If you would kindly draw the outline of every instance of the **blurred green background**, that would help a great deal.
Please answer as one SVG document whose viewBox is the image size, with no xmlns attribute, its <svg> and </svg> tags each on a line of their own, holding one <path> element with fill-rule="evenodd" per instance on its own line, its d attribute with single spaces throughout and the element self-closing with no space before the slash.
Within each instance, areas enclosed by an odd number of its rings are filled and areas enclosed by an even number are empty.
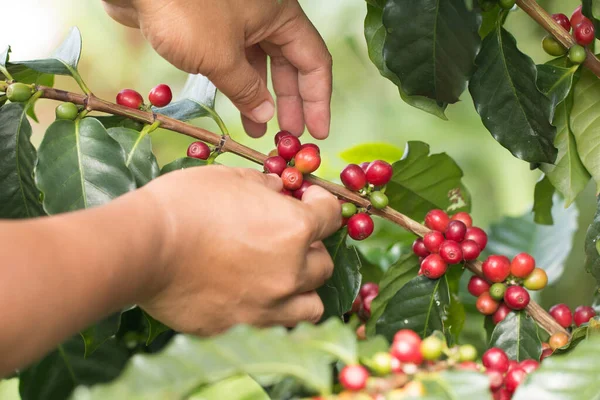
<svg viewBox="0 0 600 400">
<path fill-rule="evenodd" d="M 338 156 L 343 150 L 360 143 L 385 142 L 402 148 L 407 140 L 421 140 L 430 144 L 432 152 L 447 152 L 463 169 L 466 183 L 472 194 L 474 220 L 484 227 L 506 215 L 519 215 L 531 209 L 533 198 L 533 188 L 540 175 L 539 171 L 530 171 L 529 164 L 516 159 L 496 142 L 484 128 L 467 92 L 458 104 L 449 107 L 447 114 L 449 121 L 444 121 L 406 105 L 401 100 L 394 85 L 382 77 L 368 59 L 362 29 L 366 8 L 363 0 L 301 0 L 304 9 L 326 41 L 334 58 L 334 85 L 331 136 L 321 146 L 324 158 L 319 174 L 327 179 L 336 179 L 345 162 Z M 84 43 L 80 72 L 94 93 L 102 98 L 113 99 L 120 88 L 131 87 L 145 94 L 157 83 L 169 83 L 177 94 L 187 76 L 170 65 L 153 52 L 138 31 L 118 25 L 103 12 L 101 0 L 21 0 L 3 3 L 4 18 L 0 26 L 0 45 L 12 44 L 14 60 L 46 56 L 59 43 L 72 25 L 77 25 L 82 31 Z M 543 303 L 547 306 L 559 300 L 573 306 L 590 302 L 594 287 L 593 280 L 584 272 L 583 237 L 595 209 L 594 188 L 590 185 L 575 204 L 580 210 L 580 227 L 563 281 L 544 292 Z M 544 32 L 521 11 L 511 13 L 506 26 L 517 38 L 520 48 L 540 64 L 548 59 L 540 45 Z M 266 153 L 273 147 L 272 136 L 278 129 L 276 121 L 271 122 L 267 136 L 258 140 L 247 138 L 243 132 L 238 113 L 224 96 L 218 95 L 217 109 L 236 139 Z M 184 155 L 191 139 L 164 131 L 153 134 L 155 150 L 161 165 Z M 53 120 L 55 103 L 43 100 L 36 108 L 41 124 L 34 126 L 34 141 L 39 144 L 45 127 Z M 574 0 L 539 1 L 549 12 L 563 12 L 569 15 L 578 3 Z M 228 165 L 250 166 L 236 156 L 225 155 L 219 160 Z M 59 76 L 55 86 L 73 90 L 78 89 L 70 79 Z M 217 127 L 210 119 L 195 122 L 200 126 L 216 131 Z"/>
</svg>

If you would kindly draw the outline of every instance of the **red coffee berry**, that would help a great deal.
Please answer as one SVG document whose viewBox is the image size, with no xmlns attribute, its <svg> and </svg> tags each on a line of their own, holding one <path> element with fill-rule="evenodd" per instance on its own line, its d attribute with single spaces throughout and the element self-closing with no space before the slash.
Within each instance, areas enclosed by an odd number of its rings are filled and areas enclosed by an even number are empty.
<svg viewBox="0 0 600 400">
<path fill-rule="evenodd" d="M 570 23 L 571 27 L 575 27 L 585 19 L 587 19 L 582 13 L 582 7 L 580 4 L 573 12 L 570 19 Z"/>
<path fill-rule="evenodd" d="M 307 189 L 313 185 L 309 182 L 304 180 L 303 181 L 299 189 L 293 191 L 293 197 L 294 197 L 299 200 L 302 200 L 302 198 Z"/>
<path fill-rule="evenodd" d="M 488 240 L 487 235 L 481 228 L 476 227 L 472 227 L 467 229 L 464 240 L 471 240 L 475 241 L 478 245 L 481 252 L 485 249 Z"/>
<path fill-rule="evenodd" d="M 116 99 L 116 103 L 123 106 L 135 109 L 139 109 L 143 104 L 143 98 L 140 93 L 134 90 L 130 89 L 122 89 L 117 95 Z"/>
<path fill-rule="evenodd" d="M 482 358 L 482 362 L 485 367 L 490 370 L 494 370 L 503 373 L 507 372 L 509 365 L 509 361 L 508 357 L 505 352 L 501 349 L 496 347 L 492 347 L 483 354 Z"/>
<path fill-rule="evenodd" d="M 551 349 L 555 350 L 564 346 L 568 344 L 569 340 L 569 336 L 566 333 L 562 332 L 559 332 L 555 333 L 550 337 L 548 342 Z"/>
<path fill-rule="evenodd" d="M 512 311 L 504 302 L 501 302 L 497 310 L 493 313 L 492 318 L 493 321 L 495 325 L 496 325 L 504 320 L 508 314 Z"/>
<path fill-rule="evenodd" d="M 429 228 L 433 230 L 441 232 L 445 232 L 450 220 L 447 214 L 443 210 L 435 209 L 428 212 L 425 217 L 425 225 Z"/>
<path fill-rule="evenodd" d="M 340 176 L 341 180 L 345 187 L 353 191 L 359 191 L 365 187 L 367 182 L 365 173 L 358 165 L 354 164 L 350 164 L 342 170 Z"/>
<path fill-rule="evenodd" d="M 300 171 L 293 167 L 288 167 L 282 172 L 281 177 L 283 184 L 284 188 L 288 190 L 292 191 L 296 190 L 300 188 L 303 182 L 303 176 Z"/>
<path fill-rule="evenodd" d="M 358 312 L 360 310 L 362 303 L 362 298 L 359 294 L 355 299 L 352 305 L 352 307 L 350 311 L 350 313 L 354 314 Z"/>
<path fill-rule="evenodd" d="M 553 350 L 550 348 L 546 348 L 548 349 L 543 349 L 540 358 L 540 362 L 544 360 L 546 358 L 552 355 L 553 354 Z"/>
<path fill-rule="evenodd" d="M 463 252 L 463 257 L 465 261 L 476 260 L 479 256 L 481 252 L 479 246 L 475 241 L 471 240 L 465 240 L 460 243 L 462 252 Z"/>
<path fill-rule="evenodd" d="M 372 282 L 368 282 L 364 284 L 360 287 L 359 293 L 360 297 L 364 299 L 365 298 L 370 295 L 377 295 L 379 292 L 379 285 L 376 283 Z"/>
<path fill-rule="evenodd" d="M 594 41 L 595 37 L 595 29 L 593 23 L 587 19 L 585 19 L 573 28 L 573 35 L 577 43 L 582 46 L 586 46 L 590 44 Z"/>
<path fill-rule="evenodd" d="M 370 319 L 371 311 L 371 306 L 372 302 L 375 298 L 378 295 L 373 293 L 368 295 L 364 297 L 361 306 L 360 314 L 366 321 L 369 317 Z"/>
<path fill-rule="evenodd" d="M 437 231 L 432 231 L 423 236 L 423 241 L 426 248 L 430 253 L 438 253 L 440 247 L 442 243 L 445 239 L 442 233 Z"/>
<path fill-rule="evenodd" d="M 384 161 L 380 160 L 375 160 L 369 164 L 365 172 L 367 181 L 371 184 L 375 186 L 383 186 L 387 184 L 391 179 L 393 174 L 393 170 L 392 166 L 388 163 Z"/>
<path fill-rule="evenodd" d="M 522 252 L 516 255 L 513 259 L 511 263 L 510 272 L 513 276 L 520 278 L 526 278 L 532 273 L 535 268 L 535 260 L 532 256 L 527 253 Z"/>
<path fill-rule="evenodd" d="M 359 165 L 362 170 L 366 173 L 366 171 L 370 164 L 370 162 L 364 162 Z"/>
<path fill-rule="evenodd" d="M 413 242 L 412 249 L 415 255 L 419 256 L 420 257 L 427 257 L 430 253 L 427 249 L 424 243 L 422 238 L 418 238 Z"/>
<path fill-rule="evenodd" d="M 173 97 L 171 89 L 168 85 L 164 84 L 159 84 L 151 90 L 148 97 L 151 104 L 157 107 L 164 107 L 170 103 Z"/>
<path fill-rule="evenodd" d="M 187 151 L 187 156 L 189 157 L 203 160 L 207 160 L 209 157 L 211 152 L 209 147 L 204 142 L 198 141 L 190 144 Z"/>
<path fill-rule="evenodd" d="M 301 149 L 294 157 L 294 163 L 295 167 L 303 173 L 308 174 L 312 173 L 318 169 L 321 163 L 321 158 L 317 150 L 310 148 Z"/>
<path fill-rule="evenodd" d="M 264 162 L 264 168 L 265 172 L 270 173 L 277 174 L 279 177 L 287 167 L 287 163 L 283 157 L 279 156 L 273 156 L 268 158 Z"/>
<path fill-rule="evenodd" d="M 290 191 L 284 188 L 284 189 L 281 190 L 281 193 L 284 195 L 292 197 L 293 195 L 292 191 Z"/>
<path fill-rule="evenodd" d="M 473 275 L 470 279 L 468 285 L 468 290 L 471 295 L 478 297 L 489 290 L 491 285 L 485 280 L 479 276 Z"/>
<path fill-rule="evenodd" d="M 472 227 L 472 217 L 466 212 L 458 212 L 451 217 L 451 220 L 460 221 L 464 223 L 467 229 L 468 228 Z"/>
<path fill-rule="evenodd" d="M 549 312 L 552 317 L 556 320 L 556 322 L 564 328 L 570 327 L 573 321 L 573 316 L 571 311 L 569 307 L 565 304 L 556 304 L 550 308 Z"/>
<path fill-rule="evenodd" d="M 360 365 L 348 365 L 342 369 L 339 375 L 339 381 L 342 386 L 347 390 L 352 391 L 360 391 L 366 387 L 367 381 L 369 374 L 366 368 Z"/>
<path fill-rule="evenodd" d="M 578 327 L 585 323 L 589 322 L 589 320 L 596 316 L 596 312 L 592 307 L 588 306 L 582 306 L 584 305 L 576 307 L 573 319 L 576 326 Z"/>
<path fill-rule="evenodd" d="M 463 258 L 462 250 L 460 245 L 458 242 L 451 240 L 444 240 L 440 246 L 439 250 L 439 254 L 444 261 L 449 264 L 456 264 L 461 262 Z"/>
<path fill-rule="evenodd" d="M 496 391 L 502 387 L 504 379 L 503 380 L 503 375 L 501 372 L 491 369 L 493 370 L 488 370 L 486 371 L 486 375 L 488 376 L 490 383 L 490 390 L 492 391 Z"/>
<path fill-rule="evenodd" d="M 274 138 L 275 146 L 277 146 L 279 142 L 283 137 L 288 136 L 293 136 L 290 132 L 283 130 L 277 133 Z"/>
<path fill-rule="evenodd" d="M 368 214 L 362 213 L 357 213 L 348 219 L 348 233 L 351 238 L 358 241 L 363 240 L 370 236 L 374 229 L 374 224 L 372 218 Z"/>
<path fill-rule="evenodd" d="M 498 282 L 503 282 L 510 274 L 510 261 L 507 257 L 499 255 L 491 255 L 483 262 L 482 266 L 482 270 L 485 277 L 488 280 L 495 283 Z"/>
<path fill-rule="evenodd" d="M 565 14 L 559 13 L 551 15 L 553 16 L 551 17 L 568 32 L 570 32 L 571 28 L 571 24 L 568 17 Z"/>
<path fill-rule="evenodd" d="M 401 362 L 405 363 L 422 364 L 423 358 L 420 348 L 422 342 L 420 338 L 416 333 L 412 332 L 412 334 L 407 333 L 407 330 L 402 330 L 396 333 L 395 337 L 390 349 L 390 354 Z"/>
<path fill-rule="evenodd" d="M 455 220 L 451 220 L 448 224 L 444 234 L 445 234 L 446 239 L 453 240 L 457 242 L 461 242 L 464 238 L 466 233 L 467 228 L 465 224 L 461 221 Z"/>
<path fill-rule="evenodd" d="M 299 152 L 301 145 L 299 140 L 297 137 L 290 135 L 286 135 L 281 138 L 278 143 L 277 147 L 278 155 L 282 157 L 287 161 L 289 161 L 293 159 L 295 155 Z"/>
<path fill-rule="evenodd" d="M 504 297 L 504 301 L 508 307 L 514 310 L 521 310 L 525 308 L 529 304 L 530 300 L 530 296 L 526 289 L 520 286 L 511 286 L 506 289 Z"/>
<path fill-rule="evenodd" d="M 420 336 L 415 332 L 409 329 L 401 329 L 395 333 L 393 340 L 393 342 L 401 341 L 403 342 L 407 342 L 414 345 L 415 346 L 420 346 L 422 340 Z"/>
<path fill-rule="evenodd" d="M 534 372 L 535 370 L 539 368 L 540 364 L 538 361 L 532 359 L 528 359 L 520 362 L 520 368 L 522 368 L 527 374 Z"/>
<path fill-rule="evenodd" d="M 440 255 L 436 254 L 431 254 L 424 259 L 421 264 L 421 268 L 422 274 L 430 279 L 437 279 L 444 275 L 447 270 L 447 265 Z"/>
<path fill-rule="evenodd" d="M 508 371 L 512 370 L 513 369 L 519 367 L 519 363 L 515 360 L 509 360 L 509 366 Z"/>
<path fill-rule="evenodd" d="M 485 292 L 477 298 L 476 307 L 479 312 L 484 315 L 491 315 L 495 313 L 499 307 L 499 302 L 495 300 L 490 296 L 489 292 Z"/>
<path fill-rule="evenodd" d="M 501 388 L 493 392 L 493 400 L 509 400 L 512 398 L 512 394 L 505 388 Z"/>
<path fill-rule="evenodd" d="M 519 367 L 516 367 L 507 372 L 504 382 L 506 388 L 509 393 L 514 393 L 519 385 L 524 381 L 527 375 L 526 371 Z"/>
</svg>

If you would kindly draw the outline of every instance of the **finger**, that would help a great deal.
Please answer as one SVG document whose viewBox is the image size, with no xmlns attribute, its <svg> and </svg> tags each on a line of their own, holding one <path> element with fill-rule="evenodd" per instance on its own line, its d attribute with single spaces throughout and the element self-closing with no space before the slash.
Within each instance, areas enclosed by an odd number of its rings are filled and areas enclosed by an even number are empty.
<svg viewBox="0 0 600 400">
<path fill-rule="evenodd" d="M 331 277 L 334 268 L 334 264 L 332 259 L 322 242 L 319 241 L 312 244 L 306 254 L 306 265 L 299 284 L 299 292 L 306 292 L 314 290 L 320 287 Z"/>
<path fill-rule="evenodd" d="M 276 320 L 274 322 L 288 327 L 292 327 L 303 321 L 308 321 L 314 323 L 318 323 L 324 313 L 324 306 L 319 296 L 315 291 L 311 291 L 298 295 L 292 297 L 288 300 L 284 302 L 275 310 Z"/>
<path fill-rule="evenodd" d="M 263 185 L 276 192 L 280 192 L 283 188 L 283 184 L 281 178 L 275 174 L 266 174 L 262 173 L 257 170 L 248 168 L 236 168 L 235 170 L 241 177 L 243 179 L 249 182 L 254 182 Z"/>
<path fill-rule="evenodd" d="M 306 190 L 302 198 L 302 202 L 306 205 L 309 210 L 308 215 L 312 216 L 311 218 L 313 236 L 311 242 L 319 241 L 328 237 L 340 228 L 342 223 L 341 206 L 338 200 L 329 192 L 317 185 L 313 185 Z"/>
<path fill-rule="evenodd" d="M 267 56 L 260 46 L 256 45 L 246 49 L 246 56 L 249 63 L 258 73 L 262 80 L 266 85 L 267 77 Z M 247 117 L 243 114 L 241 115 L 243 127 L 248 135 L 254 138 L 258 138 L 262 136 L 266 133 L 267 127 L 266 123 L 258 123 Z"/>
</svg>

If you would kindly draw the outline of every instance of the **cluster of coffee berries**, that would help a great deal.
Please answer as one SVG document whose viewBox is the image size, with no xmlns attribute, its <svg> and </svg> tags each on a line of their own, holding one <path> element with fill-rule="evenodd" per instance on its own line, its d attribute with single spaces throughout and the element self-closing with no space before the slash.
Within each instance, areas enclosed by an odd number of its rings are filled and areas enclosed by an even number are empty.
<svg viewBox="0 0 600 400">
<path fill-rule="evenodd" d="M 116 95 L 116 103 L 123 106 L 135 109 L 146 109 L 142 95 L 138 92 L 132 89 L 123 89 Z M 171 89 L 167 84 L 159 84 L 150 91 L 148 97 L 150 104 L 156 107 L 166 107 L 171 101 L 173 96 Z"/>
<path fill-rule="evenodd" d="M 367 282 L 361 286 L 358 295 L 354 301 L 350 313 L 353 314 L 357 314 L 362 322 L 366 322 L 370 318 L 371 312 L 371 303 L 379 293 L 379 285 L 372 282 Z M 357 333 L 358 339 L 364 339 L 364 325 L 361 325 Z"/>
<path fill-rule="evenodd" d="M 472 276 L 468 285 L 468 291 L 477 298 L 476 306 L 479 312 L 485 315 L 491 315 L 495 324 L 501 322 L 511 310 L 522 310 L 529 304 L 530 298 L 528 290 L 541 290 L 546 286 L 548 278 L 544 270 L 535 266 L 535 259 L 530 255 L 524 252 L 516 255 L 511 261 L 508 257 L 500 255 L 491 255 L 482 264 L 483 277 Z"/>
<path fill-rule="evenodd" d="M 425 218 L 425 225 L 432 230 L 423 237 L 415 240 L 412 246 L 413 252 L 421 258 L 421 267 L 419 273 L 431 279 L 438 279 L 446 273 L 449 265 L 461 263 L 465 261 L 475 260 L 485 248 L 487 244 L 487 234 L 480 228 L 472 226 L 472 219 L 468 213 L 460 212 L 450 217 L 442 210 L 436 209 L 428 212 Z"/>
<path fill-rule="evenodd" d="M 560 13 L 551 15 L 553 19 L 568 32 L 572 32 L 574 39 L 578 43 L 570 48 L 568 56 L 572 63 L 579 64 L 585 61 L 586 57 L 585 47 L 592 43 L 595 38 L 595 28 L 592 22 L 582 14 L 582 7 L 581 5 L 574 10 L 570 19 L 564 14 Z M 542 44 L 544 50 L 549 54 L 553 56 L 561 56 L 567 53 L 567 49 L 560 44 L 552 35 L 548 35 L 543 39 Z"/>
<path fill-rule="evenodd" d="M 524 381 L 528 374 L 534 371 L 539 367 L 540 363 L 536 360 L 530 359 L 519 362 L 509 359 L 507 355 L 502 349 L 494 347 L 486 351 L 482 357 L 482 363 L 486 373 L 490 380 L 490 390 L 492 391 L 494 400 L 509 400 L 520 384 Z"/>
<path fill-rule="evenodd" d="M 549 313 L 556 321 L 561 326 L 566 329 L 571 329 L 573 324 L 577 327 L 589 322 L 590 319 L 594 318 L 597 314 L 595 310 L 591 307 L 582 305 L 577 307 L 574 312 L 565 304 L 556 304 L 549 309 Z"/>
</svg>

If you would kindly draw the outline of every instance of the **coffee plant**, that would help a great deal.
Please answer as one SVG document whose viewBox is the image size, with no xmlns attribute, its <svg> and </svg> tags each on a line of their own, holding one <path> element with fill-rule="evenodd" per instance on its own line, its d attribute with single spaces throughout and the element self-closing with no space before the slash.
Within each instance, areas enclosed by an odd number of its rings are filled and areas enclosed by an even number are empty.
<svg viewBox="0 0 600 400">
<path fill-rule="evenodd" d="M 178 334 L 134 305 L 88 328 L 34 364 L 15 372 L 21 399 L 293 399 L 406 399 L 594 399 L 600 397 L 600 321 L 597 304 L 582 305 L 573 310 L 561 303 L 545 311 L 536 301 L 536 292 L 561 279 L 576 227 L 577 212 L 573 202 L 592 178 L 600 186 L 600 62 L 594 54 L 594 38 L 600 38 L 600 2 L 588 0 L 570 14 L 550 15 L 532 0 L 368 0 L 364 30 L 370 59 L 383 76 L 395 84 L 404 102 L 441 118 L 467 89 L 485 127 L 500 145 L 544 175 L 536 185 L 533 211 L 519 218 L 507 218 L 483 231 L 469 215 L 472 199 L 463 184 L 461 168 L 445 153 L 431 155 L 427 143 L 408 141 L 402 156 L 391 158 L 385 150 L 359 144 L 347 152 L 354 161 L 340 172 L 341 186 L 314 176 L 323 156 L 318 146 L 304 143 L 283 130 L 275 136 L 275 149 L 267 156 L 233 140 L 215 109 L 216 88 L 202 75 L 191 76 L 175 102 L 169 85 L 159 84 L 145 97 L 131 88 L 117 93 L 115 103 L 97 98 L 77 71 L 83 43 L 76 27 L 50 58 L 22 61 L 10 59 L 10 47 L 0 52 L 0 219 L 33 218 L 99 206 L 172 171 L 214 164 L 221 153 L 230 152 L 259 164 L 262 170 L 282 176 L 285 194 L 300 199 L 309 185 L 320 185 L 339 198 L 345 225 L 324 242 L 335 264 L 334 274 L 318 292 L 325 306 L 322 324 L 261 329 L 241 325 L 210 339 Z M 513 13 L 525 13 L 548 33 L 539 39 L 544 50 L 555 58 L 540 66 L 518 49 L 515 37 L 503 25 Z M 160 168 L 152 150 L 152 134 L 158 127 L 196 138 L 184 156 Z M 30 141 L 36 102 L 45 99 L 57 100 L 56 116 L 37 150 Z M 600 208 L 585 237 L 586 269 L 600 283 Z M 55 74 L 71 76 L 81 88 L 81 94 L 53 88 Z M 374 257 L 361 241 L 374 237 L 390 244 L 390 251 Z M 213 118 L 222 134 L 211 133 L 186 122 L 203 117 Z M 468 343 L 467 328 L 485 337 L 485 343 Z"/>
</svg>

